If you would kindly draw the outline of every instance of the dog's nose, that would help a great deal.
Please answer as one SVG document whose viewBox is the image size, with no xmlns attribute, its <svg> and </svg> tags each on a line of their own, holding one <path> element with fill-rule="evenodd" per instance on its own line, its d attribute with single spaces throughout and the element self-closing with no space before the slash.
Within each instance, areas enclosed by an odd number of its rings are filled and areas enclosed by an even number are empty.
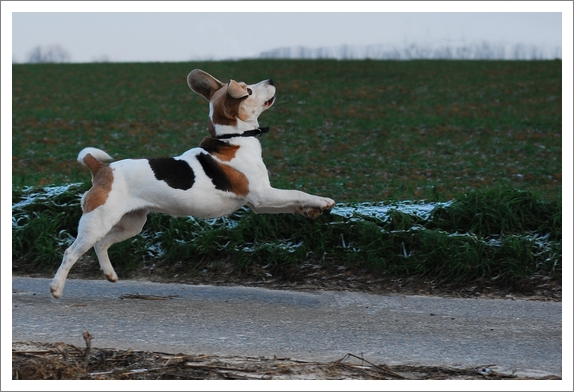
<svg viewBox="0 0 574 392">
<path fill-rule="evenodd" d="M 269 79 L 268 82 L 269 85 L 274 85 L 274 83 L 272 79 Z"/>
</svg>

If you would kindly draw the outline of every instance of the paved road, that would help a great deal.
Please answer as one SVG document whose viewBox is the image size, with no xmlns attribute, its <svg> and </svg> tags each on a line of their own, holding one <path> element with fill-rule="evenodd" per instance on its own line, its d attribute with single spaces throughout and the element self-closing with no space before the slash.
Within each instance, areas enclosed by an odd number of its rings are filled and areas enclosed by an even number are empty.
<svg viewBox="0 0 574 392">
<path fill-rule="evenodd" d="M 347 292 L 305 292 L 279 291 L 257 288 L 202 286 L 125 281 L 113 284 L 103 280 L 68 280 L 63 297 L 56 301 L 49 293 L 49 279 L 14 277 L 13 282 L 12 317 L 12 341 L 65 342 L 83 347 L 82 331 L 88 330 L 93 334 L 93 347 L 144 350 L 176 353 L 220 355 L 273 356 L 305 360 L 324 361 L 339 359 L 348 353 L 361 355 L 372 362 L 395 364 L 445 365 L 469 367 L 496 364 L 501 370 L 533 375 L 562 374 L 562 303 L 476 299 L 447 299 L 417 296 L 386 296 Z M 126 295 L 177 296 L 166 300 L 120 299 Z"/>
</svg>

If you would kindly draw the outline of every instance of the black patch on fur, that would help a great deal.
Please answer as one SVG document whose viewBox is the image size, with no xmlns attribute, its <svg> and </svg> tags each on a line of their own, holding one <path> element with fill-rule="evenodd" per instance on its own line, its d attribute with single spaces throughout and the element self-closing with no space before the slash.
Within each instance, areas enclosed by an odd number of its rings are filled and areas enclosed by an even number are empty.
<svg viewBox="0 0 574 392">
<path fill-rule="evenodd" d="M 201 153 L 196 157 L 202 166 L 205 173 L 211 180 L 216 189 L 224 191 L 232 192 L 232 185 L 229 179 L 223 170 L 215 159 L 210 155 Z"/>
<path fill-rule="evenodd" d="M 195 181 L 195 175 L 193 170 L 187 162 L 182 160 L 178 160 L 174 158 L 151 158 L 147 160 L 157 180 L 164 181 L 172 188 L 177 189 L 187 190 L 191 188 Z"/>
<path fill-rule="evenodd" d="M 227 143 L 215 138 L 205 137 L 199 146 L 211 154 L 219 153 L 222 149 L 228 145 Z"/>
</svg>

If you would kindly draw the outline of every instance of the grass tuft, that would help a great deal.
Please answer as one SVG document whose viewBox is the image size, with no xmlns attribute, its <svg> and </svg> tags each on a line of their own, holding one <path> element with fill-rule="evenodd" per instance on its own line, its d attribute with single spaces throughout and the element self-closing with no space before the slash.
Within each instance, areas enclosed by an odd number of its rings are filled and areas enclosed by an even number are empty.
<svg viewBox="0 0 574 392">
<path fill-rule="evenodd" d="M 561 238 L 561 209 L 556 201 L 544 201 L 532 191 L 513 190 L 505 187 L 475 191 L 463 195 L 447 208 L 440 208 L 434 211 L 432 219 L 437 228 L 448 231 L 455 231 L 461 233 L 472 233 L 481 237 L 496 235 L 503 235 L 518 234 L 526 232 L 539 232 L 544 234 L 549 233 L 556 239 Z"/>
</svg>

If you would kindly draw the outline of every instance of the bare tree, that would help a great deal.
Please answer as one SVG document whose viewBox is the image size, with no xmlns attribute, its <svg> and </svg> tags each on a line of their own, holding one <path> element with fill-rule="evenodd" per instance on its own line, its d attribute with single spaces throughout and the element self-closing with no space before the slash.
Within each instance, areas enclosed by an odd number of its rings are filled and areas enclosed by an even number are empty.
<svg viewBox="0 0 574 392">
<path fill-rule="evenodd" d="M 61 63 L 70 61 L 70 56 L 68 52 L 59 45 L 53 45 L 45 47 L 37 46 L 31 53 L 28 58 L 28 63 Z"/>
</svg>

